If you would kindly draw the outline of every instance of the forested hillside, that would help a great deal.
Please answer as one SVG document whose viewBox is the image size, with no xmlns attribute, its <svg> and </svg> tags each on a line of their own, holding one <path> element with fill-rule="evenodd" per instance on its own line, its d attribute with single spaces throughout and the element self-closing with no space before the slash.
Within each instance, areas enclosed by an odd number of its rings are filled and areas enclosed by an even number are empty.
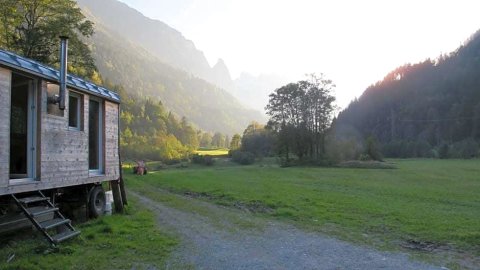
<svg viewBox="0 0 480 270">
<path fill-rule="evenodd" d="M 448 55 L 443 56 L 436 60 L 429 60 L 416 64 L 408 64 L 398 68 L 390 73 L 381 81 L 369 87 L 358 100 L 353 101 L 346 110 L 340 113 L 336 122 L 337 136 L 346 138 L 352 136 L 363 139 L 371 135 L 381 143 L 384 155 L 394 157 L 437 156 L 442 157 L 470 157 L 478 154 L 478 144 L 480 140 L 480 32 L 477 32 L 465 45 Z"/>
<path fill-rule="evenodd" d="M 82 12 L 95 23 L 95 33 L 91 40 L 94 57 L 100 73 L 114 84 L 122 85 L 127 93 L 131 93 L 137 96 L 150 96 L 157 100 L 161 100 L 164 105 L 178 115 L 184 116 L 200 128 L 207 131 L 219 131 L 223 133 L 232 134 L 239 132 L 252 120 L 262 120 L 262 116 L 259 112 L 245 108 L 230 94 L 224 90 L 215 86 L 184 71 L 173 67 L 163 62 L 157 57 L 138 43 L 132 42 L 125 38 L 123 34 L 109 28 L 105 25 L 103 19 L 91 13 L 89 9 L 84 7 Z"/>
</svg>

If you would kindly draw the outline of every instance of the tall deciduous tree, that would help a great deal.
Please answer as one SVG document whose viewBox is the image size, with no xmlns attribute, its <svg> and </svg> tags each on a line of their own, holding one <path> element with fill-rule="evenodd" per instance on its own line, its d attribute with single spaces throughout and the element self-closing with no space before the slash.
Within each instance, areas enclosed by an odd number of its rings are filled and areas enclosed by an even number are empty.
<svg viewBox="0 0 480 270">
<path fill-rule="evenodd" d="M 71 0 L 3 0 L 0 5 L 0 46 L 5 49 L 12 51 L 27 57 L 49 65 L 58 66 L 59 60 L 59 35 L 68 36 L 70 48 L 69 53 L 69 60 L 70 64 L 69 71 L 84 77 L 88 77 L 94 79 L 98 82 L 99 78 L 90 49 L 83 39 L 89 37 L 93 34 L 93 23 L 85 18 L 75 1 Z"/>
<path fill-rule="evenodd" d="M 274 140 L 270 130 L 264 126 L 254 121 L 246 128 L 243 134 L 241 141 L 241 145 L 240 149 L 245 152 L 250 152 L 256 157 L 262 157 L 269 156 L 273 152 Z"/>
<path fill-rule="evenodd" d="M 213 135 L 212 139 L 212 143 L 211 143 L 213 147 L 221 148 L 222 147 L 225 145 L 225 136 L 219 132 L 217 132 Z"/>
<path fill-rule="evenodd" d="M 204 133 L 202 133 L 200 140 L 200 146 L 208 148 L 212 146 L 212 135 L 210 133 L 206 132 Z"/>
<path fill-rule="evenodd" d="M 229 148 L 230 144 L 230 139 L 228 135 L 226 135 L 225 138 L 224 145 L 221 147 L 225 148 Z"/>
<path fill-rule="evenodd" d="M 236 150 L 240 148 L 241 140 L 241 136 L 238 134 L 234 134 L 231 140 L 230 145 L 230 149 L 232 150 Z"/>
<path fill-rule="evenodd" d="M 301 159 L 305 157 L 316 160 L 322 158 L 325 152 L 325 133 L 331 124 L 334 108 L 335 97 L 331 94 L 335 86 L 332 81 L 327 79 L 322 75 L 318 76 L 311 74 L 307 80 L 300 81 L 296 83 L 291 83 L 275 90 L 270 96 L 269 103 L 266 108 L 267 113 L 270 117 L 269 123 L 269 127 L 278 133 L 278 142 L 280 152 L 284 154 L 286 159 L 289 160 L 289 154 L 293 153 Z"/>
</svg>

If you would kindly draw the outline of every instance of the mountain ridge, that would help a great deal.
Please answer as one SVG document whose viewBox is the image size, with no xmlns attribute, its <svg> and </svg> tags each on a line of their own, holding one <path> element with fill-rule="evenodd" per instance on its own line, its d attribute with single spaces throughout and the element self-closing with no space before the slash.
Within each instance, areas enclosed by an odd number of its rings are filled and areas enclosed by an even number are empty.
<svg viewBox="0 0 480 270">
<path fill-rule="evenodd" d="M 186 117 L 197 126 L 206 131 L 213 132 L 218 131 L 230 135 L 241 132 L 247 124 L 254 120 L 259 121 L 265 121 L 264 117 L 258 112 L 244 108 L 231 94 L 224 90 L 179 68 L 173 67 L 164 62 L 139 43 L 128 39 L 124 39 L 122 34 L 104 24 L 102 17 L 92 12 L 88 6 L 81 5 L 84 14 L 95 23 L 96 32 L 90 41 L 97 64 L 102 76 L 114 83 L 124 86 L 128 92 L 145 96 L 152 96 L 160 99 L 164 105 L 178 115 Z"/>
<path fill-rule="evenodd" d="M 228 78 L 217 78 L 214 68 L 210 66 L 203 52 L 197 49 L 194 42 L 184 37 L 182 33 L 162 21 L 150 18 L 124 3 L 114 0 L 104 0 L 100 1 L 92 0 L 76 0 L 81 7 L 89 9 L 92 14 L 102 19 L 103 26 L 122 34 L 122 37 L 139 44 L 152 54 L 157 57 L 163 62 L 177 68 L 181 69 L 218 86 L 222 87 L 222 82 L 228 80 Z"/>
<path fill-rule="evenodd" d="M 101 18 L 102 24 L 111 31 L 116 31 L 125 39 L 142 47 L 163 62 L 175 68 L 180 69 L 226 90 L 241 102 L 245 107 L 257 110 L 263 114 L 268 100 L 268 94 L 288 81 L 278 78 L 274 83 L 271 76 L 266 75 L 248 78 L 248 88 L 245 88 L 244 77 L 233 79 L 227 65 L 223 59 L 219 59 L 215 65 L 210 66 L 203 52 L 196 48 L 195 44 L 180 32 L 162 21 L 150 18 L 124 3 L 116 0 L 76 0 L 83 9 L 88 8 L 91 15 Z"/>
</svg>

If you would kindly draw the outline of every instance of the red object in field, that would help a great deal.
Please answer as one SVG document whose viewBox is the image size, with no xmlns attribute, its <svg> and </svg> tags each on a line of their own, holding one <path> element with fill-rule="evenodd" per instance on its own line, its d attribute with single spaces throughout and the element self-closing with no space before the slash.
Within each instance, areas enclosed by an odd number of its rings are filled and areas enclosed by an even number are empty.
<svg viewBox="0 0 480 270">
<path fill-rule="evenodd" d="M 137 161 L 137 166 L 134 166 L 133 170 L 134 174 L 141 175 L 143 175 L 147 173 L 147 169 L 146 169 L 144 161 L 140 160 L 141 161 Z"/>
</svg>

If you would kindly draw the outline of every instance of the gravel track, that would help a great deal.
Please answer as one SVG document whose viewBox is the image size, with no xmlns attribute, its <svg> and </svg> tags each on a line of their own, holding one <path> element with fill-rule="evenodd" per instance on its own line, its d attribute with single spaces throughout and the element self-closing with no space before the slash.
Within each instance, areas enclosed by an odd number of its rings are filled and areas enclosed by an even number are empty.
<svg viewBox="0 0 480 270">
<path fill-rule="evenodd" d="M 195 212 L 179 210 L 153 200 L 138 193 L 131 192 L 142 204 L 156 213 L 160 227 L 171 229 L 181 240 L 180 247 L 175 251 L 164 267 L 168 269 L 403 269 L 446 269 L 411 260 L 407 254 L 399 253 L 385 252 L 335 239 L 322 234 L 303 231 L 291 225 L 276 221 L 270 221 L 256 217 L 244 212 L 221 207 L 197 200 L 188 198 L 197 207 L 201 207 L 213 215 L 201 215 Z"/>
</svg>

